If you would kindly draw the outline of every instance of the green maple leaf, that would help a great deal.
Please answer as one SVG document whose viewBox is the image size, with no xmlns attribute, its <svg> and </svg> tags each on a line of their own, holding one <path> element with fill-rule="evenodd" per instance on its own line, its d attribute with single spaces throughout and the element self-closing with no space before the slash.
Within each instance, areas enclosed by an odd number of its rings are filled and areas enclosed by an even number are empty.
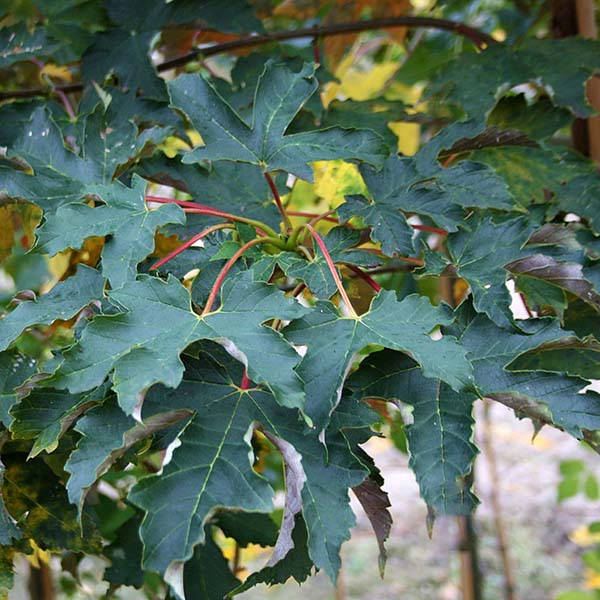
<svg viewBox="0 0 600 600">
<path fill-rule="evenodd" d="M 26 382 L 36 371 L 36 361 L 28 357 L 22 355 L 15 351 L 5 351 L 0 353 L 0 422 L 7 428 L 11 426 L 12 418 L 9 413 L 10 408 L 17 402 L 18 394 L 16 390 Z"/>
<path fill-rule="evenodd" d="M 220 548 L 214 541 L 209 527 L 205 535 L 205 542 L 196 546 L 194 553 L 191 559 L 185 563 L 183 574 L 183 585 L 186 598 L 202 598 L 208 600 L 223 600 L 230 591 L 239 586 L 240 582 L 231 571 L 228 564 L 228 560 L 224 557 Z"/>
<path fill-rule="evenodd" d="M 192 163 L 204 160 L 244 162 L 260 166 L 263 171 L 283 170 L 294 174 L 303 179 L 312 181 L 312 170 L 307 163 L 319 160 L 340 159 L 358 159 L 378 166 L 387 153 L 382 140 L 373 132 L 335 128 L 286 135 L 286 130 L 301 107 L 317 89 L 317 83 L 313 75 L 315 67 L 306 63 L 299 72 L 293 72 L 284 66 L 268 62 L 259 80 L 254 101 L 252 122 L 249 126 L 227 103 L 210 83 L 198 75 L 183 75 L 168 84 L 172 106 L 183 111 L 202 136 L 206 145 L 184 155 L 183 162 Z"/>
<path fill-rule="evenodd" d="M 22 23 L 15 26 L 3 28 L 0 34 L 0 48 L 2 48 L 0 55 L 0 67 L 5 69 L 17 62 L 30 60 L 36 58 L 46 57 L 51 58 L 60 46 L 54 41 L 49 40 L 45 29 L 41 27 L 32 31 Z"/>
<path fill-rule="evenodd" d="M 252 513 L 237 511 L 227 511 L 223 510 L 218 512 L 210 521 L 221 529 L 225 536 L 236 540 L 241 548 L 245 548 L 252 544 L 259 545 L 263 547 L 274 546 L 277 540 L 278 532 L 278 527 L 269 514 L 261 513 Z"/>
<path fill-rule="evenodd" d="M 508 274 L 506 266 L 510 261 L 526 255 L 532 251 L 523 248 L 534 227 L 526 218 L 522 217 L 497 223 L 489 216 L 477 216 L 472 220 L 470 232 L 462 231 L 448 235 L 447 245 L 452 264 L 456 267 L 458 275 L 468 282 L 472 293 L 475 307 L 479 312 L 484 312 L 500 326 L 512 327 L 513 319 L 510 309 L 510 295 L 505 285 Z"/>
<path fill-rule="evenodd" d="M 148 142 L 159 142 L 167 133 L 168 129 L 160 129 L 158 137 L 156 128 L 139 135 L 136 127 L 127 119 L 123 119 L 119 113 L 100 103 L 86 119 L 83 127 L 81 156 L 66 148 L 60 129 L 45 107 L 35 108 L 19 130 L 19 135 L 10 140 L 7 156 L 27 161 L 33 173 L 0 165 L 0 190 L 10 197 L 21 198 L 35 203 L 48 214 L 65 204 L 80 201 L 87 192 L 88 186 L 101 185 L 109 186 L 118 167 L 128 162 L 140 153 Z"/>
<path fill-rule="evenodd" d="M 30 302 L 22 302 L 10 313 L 0 321 L 0 350 L 4 350 L 28 327 L 35 325 L 49 325 L 58 319 L 65 320 L 72 318 L 82 309 L 93 301 L 102 299 L 104 285 L 104 281 L 98 271 L 84 265 L 79 265 L 77 273 L 73 276 L 58 284 L 49 292 Z"/>
<path fill-rule="evenodd" d="M 274 564 L 268 564 L 260 570 L 252 574 L 239 586 L 230 592 L 229 596 L 239 594 L 261 583 L 272 585 L 285 583 L 292 576 L 298 584 L 303 583 L 311 574 L 313 566 L 308 550 L 308 536 L 305 522 L 299 513 L 295 519 L 292 534 L 293 547 L 282 559 Z"/>
<path fill-rule="evenodd" d="M 217 162 L 208 166 L 203 164 L 185 165 L 176 159 L 168 159 L 163 156 L 155 156 L 150 159 L 141 161 L 135 170 L 149 180 L 171 185 L 188 193 L 199 202 L 223 211 L 252 219 L 256 219 L 278 230 L 281 220 L 281 216 L 273 201 L 270 189 L 262 173 L 252 165 L 240 163 Z M 187 214 L 188 230 L 198 231 L 202 225 L 218 222 L 213 216 Z M 287 190 L 281 178 L 275 177 L 275 182 L 282 196 Z"/>
<path fill-rule="evenodd" d="M 274 318 L 293 319 L 305 313 L 306 309 L 271 286 L 252 281 L 250 273 L 227 279 L 222 288 L 221 307 L 201 318 L 191 310 L 189 291 L 172 276 L 165 282 L 153 277 L 144 276 L 109 293 L 109 299 L 121 314 L 97 316 L 83 331 L 77 345 L 66 352 L 57 372 L 46 384 L 76 393 L 98 386 L 113 369 L 113 388 L 117 393 L 121 407 L 130 415 L 137 402 L 137 395 L 155 383 L 161 382 L 174 388 L 180 383 L 184 368 L 178 355 L 194 341 L 204 339 L 221 340 L 236 357 L 247 363 L 249 377 L 258 382 L 266 382 L 283 405 L 301 407 L 304 397 L 301 382 L 294 369 L 300 357 L 278 332 L 261 324 Z"/>
<path fill-rule="evenodd" d="M 535 351 L 539 346 L 542 353 L 546 344 L 571 337 L 570 332 L 562 330 L 555 319 L 529 319 L 520 323 L 521 332 L 499 328 L 484 315 L 478 315 L 465 303 L 460 312 L 459 324 L 452 331 L 467 350 L 474 369 L 476 387 L 482 396 L 496 398 L 506 395 L 516 402 L 521 402 L 525 405 L 529 402 L 545 405 L 549 411 L 553 422 L 576 437 L 581 437 L 583 429 L 592 431 L 600 428 L 600 409 L 599 394 L 590 390 L 583 394 L 579 391 L 587 385 L 587 381 L 578 378 L 546 371 L 520 369 L 519 356 L 527 352 L 527 362 L 523 366 L 536 364 Z M 569 370 L 565 365 L 564 372 Z"/>
<path fill-rule="evenodd" d="M 346 128 L 354 128 L 358 122 L 363 127 L 373 130 L 384 139 L 390 149 L 397 147 L 397 137 L 387 125 L 392 122 L 404 120 L 407 116 L 406 107 L 403 103 L 397 100 L 391 101 L 380 97 L 370 100 L 360 101 L 348 99 L 344 101 L 334 100 L 328 105 L 323 117 L 323 125 L 328 126 L 340 126 Z"/>
<path fill-rule="evenodd" d="M 62 390 L 34 390 L 11 409 L 10 413 L 13 418 L 11 425 L 11 431 L 14 439 L 35 439 L 29 457 L 36 457 L 41 451 L 52 452 L 58 447 L 60 438 L 73 422 L 91 407 L 103 401 L 107 391 L 105 386 L 101 386 L 88 392 L 74 395 Z"/>
<path fill-rule="evenodd" d="M 74 552 L 98 552 L 101 548 L 101 538 L 90 517 L 86 515 L 82 522 L 78 522 L 75 508 L 69 505 L 66 492 L 59 478 L 45 463 L 40 457 L 26 461 L 26 454 L 16 453 L 2 457 L 5 465 L 2 495 L 7 508 L 12 517 L 16 519 L 24 537 L 32 539 L 42 548 L 57 551 L 66 550 Z"/>
<path fill-rule="evenodd" d="M 105 403 L 90 410 L 76 423 L 75 430 L 82 435 L 76 448 L 70 455 L 64 467 L 70 475 L 66 488 L 70 502 L 78 507 L 80 518 L 87 493 L 92 484 L 110 468 L 114 462 L 138 441 L 151 435 L 159 430 L 181 422 L 181 428 L 185 423 L 184 419 L 190 416 L 190 412 L 185 410 L 166 412 L 145 419 L 143 423 L 137 422 L 131 417 L 125 415 L 114 399 L 109 399 Z"/>
<path fill-rule="evenodd" d="M 549 341 L 532 350 L 519 355 L 507 368 L 516 371 L 544 371 L 564 373 L 585 379 L 600 379 L 600 342 L 591 336 L 583 340 L 573 337 L 568 337 Z"/>
<path fill-rule="evenodd" d="M 481 53 L 464 53 L 443 68 L 433 82 L 436 87 L 445 86 L 445 97 L 461 106 L 469 116 L 480 116 L 486 114 L 495 104 L 498 96 L 506 89 L 528 82 L 540 82 L 550 88 L 555 105 L 567 107 L 578 116 L 590 115 L 591 109 L 585 98 L 584 85 L 587 80 L 600 70 L 600 45 L 597 41 L 574 37 L 557 40 L 529 39 L 516 50 L 501 44 L 494 44 Z"/>
<path fill-rule="evenodd" d="M 568 126 L 572 119 L 572 115 L 569 110 L 555 106 L 548 97 L 543 97 L 532 104 L 528 103 L 525 94 L 502 97 L 488 117 L 488 123 L 506 129 L 518 129 L 534 139 L 545 139 L 550 137 L 560 129 Z"/>
<path fill-rule="evenodd" d="M 174 391 L 159 386 L 150 391 L 145 402 L 142 416 L 183 408 L 194 410 L 196 415 L 179 438 L 181 443 L 161 475 L 148 477 L 139 482 L 130 493 L 130 500 L 148 513 L 140 529 L 145 548 L 144 567 L 162 572 L 174 561 L 186 560 L 191 556 L 193 547 L 204 539 L 203 525 L 217 507 L 240 508 L 247 511 L 270 512 L 273 492 L 267 482 L 254 471 L 249 456 L 249 436 L 257 423 L 283 452 L 287 476 L 288 508 L 291 494 L 300 504 L 290 509 L 291 521 L 284 520 L 285 535 L 290 535 L 300 508 L 309 532 L 308 548 L 312 561 L 334 580 L 340 567 L 339 550 L 355 520 L 349 505 L 348 489 L 364 480 L 368 472 L 349 450 L 345 437 L 332 430 L 328 444 L 328 453 L 316 434 L 303 432 L 297 411 L 282 407 L 268 390 L 255 385 L 245 391 L 239 387 L 243 372 L 241 365 L 232 359 L 219 347 L 213 344 L 204 346 L 197 359 L 186 357 L 186 373 L 182 384 Z M 277 557 L 276 562 L 282 561 L 293 546 L 287 545 L 285 555 Z"/>
<path fill-rule="evenodd" d="M 395 253 L 414 255 L 413 230 L 408 224 L 404 212 L 430 217 L 438 226 L 452 233 L 460 227 L 469 228 L 468 222 L 464 222 L 464 208 L 471 207 L 511 210 L 514 204 L 507 185 L 490 167 L 476 162 L 464 161 L 444 170 L 436 159 L 440 151 L 451 146 L 458 140 L 474 136 L 482 131 L 482 124 L 478 122 L 466 122 L 451 126 L 443 130 L 422 148 L 414 158 L 388 157 L 379 173 L 364 164 L 359 168 L 371 196 L 370 200 L 356 195 L 348 196 L 345 203 L 338 208 L 338 212 L 343 219 L 348 220 L 354 216 L 359 216 L 369 225 L 373 226 L 373 239 L 382 243 L 382 251 L 390 256 Z"/>
<path fill-rule="evenodd" d="M 553 217 L 560 211 L 573 212 L 586 219 L 595 231 L 599 231 L 598 212 L 599 208 L 598 193 L 600 178 L 596 170 L 595 163 L 571 151 L 543 145 L 539 147 L 508 147 L 477 150 L 471 155 L 474 159 L 490 166 L 508 185 L 518 205 L 522 207 L 538 204 L 548 203 L 549 217 Z M 549 193 L 553 196 L 550 201 L 548 197 Z"/>
<path fill-rule="evenodd" d="M 128 281 L 134 280 L 137 274 L 137 265 L 153 251 L 155 233 L 157 228 L 168 223 L 185 223 L 185 215 L 180 207 L 173 204 L 165 204 L 156 209 L 151 210 L 147 207 L 145 199 L 146 182 L 135 174 L 130 188 L 116 181 L 112 186 L 88 186 L 86 193 L 96 195 L 105 203 L 100 206 L 93 207 L 83 204 L 70 204 L 60 207 L 53 215 L 49 215 L 38 234 L 37 251 L 53 255 L 66 248 L 79 248 L 88 237 L 111 235 L 102 249 L 102 269 L 104 276 L 108 278 L 113 288 L 121 287 Z"/>
<path fill-rule="evenodd" d="M 79 200 L 85 185 L 98 180 L 99 175 L 93 162 L 84 160 L 66 148 L 60 131 L 46 109 L 40 107 L 33 111 L 30 118 L 20 130 L 20 135 L 11 145 L 7 155 L 24 159 L 33 171 L 33 175 L 29 173 L 4 166 L 0 166 L 0 189 L 10 197 L 22 198 L 33 202 L 45 211 L 54 210 L 63 204 Z"/>
<path fill-rule="evenodd" d="M 141 89 L 145 96 L 165 101 L 167 96 L 163 79 L 159 78 L 149 56 L 152 43 L 160 29 L 170 24 L 181 24 L 192 21 L 197 26 L 232 32 L 247 29 L 254 31 L 260 30 L 261 26 L 254 16 L 252 7 L 242 0 L 232 0 L 225 19 L 219 2 L 215 0 L 202 0 L 194 2 L 187 0 L 161 1 L 149 3 L 144 0 L 131 0 L 125 3 L 114 0 L 107 0 L 106 7 L 109 17 L 115 25 L 94 36 L 93 42 L 83 55 L 82 64 L 83 78 L 86 83 L 95 81 L 102 82 L 110 75 L 116 75 L 121 86 L 136 92 Z M 136 68 L 131 68 L 132 60 Z"/>
<path fill-rule="evenodd" d="M 435 341 L 428 335 L 437 325 L 451 323 L 452 317 L 441 309 L 433 306 L 425 298 L 411 295 L 399 302 L 393 292 L 382 291 L 374 299 L 368 312 L 356 318 L 341 317 L 332 303 L 320 302 L 311 313 L 289 325 L 284 331 L 286 337 L 296 344 L 309 346 L 306 354 L 297 370 L 306 385 L 306 398 L 305 411 L 319 431 L 326 426 L 331 412 L 338 403 L 345 377 L 357 353 L 370 344 L 375 344 L 409 353 L 422 366 L 424 375 L 444 381 L 457 391 L 472 386 L 472 371 L 464 351 L 451 336 Z"/>
<path fill-rule="evenodd" d="M 507 270 L 518 276 L 521 285 L 528 280 L 541 283 L 545 288 L 554 287 L 580 299 L 593 307 L 596 311 L 600 311 L 600 294 L 593 289 L 593 284 L 584 276 L 585 270 L 580 264 L 573 262 L 556 260 L 552 257 L 541 254 L 534 254 L 514 261 L 506 265 Z"/>
<path fill-rule="evenodd" d="M 316 297 L 322 299 L 328 299 L 335 294 L 337 290 L 336 285 L 320 247 L 316 246 L 312 259 L 308 260 L 306 256 L 298 253 L 288 252 L 264 256 L 253 263 L 252 270 L 257 274 L 257 278 L 265 281 L 270 278 L 276 265 L 289 277 L 302 280 Z M 379 259 L 371 253 L 355 248 L 360 242 L 360 232 L 340 226 L 332 229 L 323 239 L 332 259 L 336 263 L 341 263 L 364 266 L 375 266 L 380 263 Z"/>
<path fill-rule="evenodd" d="M 388 350 L 369 355 L 361 364 L 359 370 L 349 378 L 348 387 L 358 398 L 379 398 L 390 401 L 398 401 L 412 406 L 413 423 L 405 427 L 410 451 L 409 465 L 415 473 L 422 497 L 435 514 L 448 515 L 462 515 L 471 513 L 478 501 L 465 481 L 478 451 L 473 442 L 473 405 L 476 395 L 471 393 L 457 393 L 441 381 L 423 377 L 418 364 L 405 354 Z"/>
<path fill-rule="evenodd" d="M 6 508 L 1 493 L 0 496 L 0 545 L 10 545 L 13 540 L 21 539 L 21 533 L 12 517 Z M 3 487 L 3 483 L 4 465 L 0 461 L 0 491 Z M 10 570 L 12 573 L 12 562 L 11 560 Z M 0 577 L 0 591 L 2 581 Z M 0 566 L 4 566 L 1 561 L 0 562 Z"/>
</svg>

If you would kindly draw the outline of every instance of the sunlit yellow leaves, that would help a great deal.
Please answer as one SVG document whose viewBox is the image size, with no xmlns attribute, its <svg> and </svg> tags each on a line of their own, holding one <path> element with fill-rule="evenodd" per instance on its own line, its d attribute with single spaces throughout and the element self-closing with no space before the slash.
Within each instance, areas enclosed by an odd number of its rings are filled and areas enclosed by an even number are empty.
<svg viewBox="0 0 600 600">
<path fill-rule="evenodd" d="M 40 76 L 47 76 L 52 78 L 61 80 L 67 82 L 71 82 L 73 79 L 73 75 L 69 68 L 65 66 L 61 66 L 51 63 L 45 65 L 40 72 Z"/>
<path fill-rule="evenodd" d="M 415 154 L 419 148 L 420 136 L 420 125 L 417 123 L 397 122 L 389 123 L 389 128 L 395 133 L 398 138 L 398 151 L 407 156 L 411 156 Z M 420 85 L 407 86 L 394 81 L 389 87 L 387 94 L 388 99 L 400 100 L 408 105 L 415 105 L 419 102 L 423 89 Z"/>
<path fill-rule="evenodd" d="M 366 60 L 357 60 L 355 54 L 350 54 L 342 60 L 335 72 L 335 76 L 339 79 L 339 83 L 333 81 L 326 84 L 322 96 L 325 107 L 334 99 L 344 99 L 365 100 L 378 96 L 396 71 L 399 65 L 397 61 L 388 61 L 374 64 Z"/>
<path fill-rule="evenodd" d="M 366 193 L 366 187 L 355 165 L 340 160 L 335 161 L 318 161 L 313 163 L 314 183 L 310 183 L 299 179 L 295 181 L 292 191 L 284 198 L 290 210 L 317 213 L 322 213 L 335 208 L 344 202 L 345 195 Z M 326 232 L 336 224 L 321 220 L 319 224 L 319 230 Z M 292 221 L 295 226 L 306 221 L 305 217 L 292 217 Z"/>
<path fill-rule="evenodd" d="M 81 248 L 77 250 L 70 249 L 60 252 L 48 259 L 50 273 L 58 280 L 63 279 L 75 273 L 78 264 L 82 263 L 92 267 L 97 264 L 104 245 L 104 237 L 93 236 L 84 241 Z"/>
<path fill-rule="evenodd" d="M 34 243 L 34 230 L 38 223 L 41 217 L 41 212 L 39 208 L 31 204 L 9 204 L 0 207 L 0 222 L 2 225 L 0 228 L 0 262 L 10 255 L 15 244 L 20 244 L 22 248 L 28 249 Z"/>
<path fill-rule="evenodd" d="M 337 160 L 339 161 L 321 161 L 314 163 L 313 167 L 315 176 L 314 191 L 317 196 L 325 200 L 329 208 L 337 208 L 344 200 L 344 195 L 366 193 L 366 187 L 355 165 Z"/>
<path fill-rule="evenodd" d="M 29 540 L 32 550 L 32 554 L 26 554 L 27 559 L 34 567 L 39 569 L 41 566 L 41 564 L 49 564 L 51 557 L 51 552 L 47 550 L 42 550 L 33 539 Z"/>
<path fill-rule="evenodd" d="M 570 533 L 569 537 L 571 541 L 579 546 L 588 547 L 600 543 L 600 532 L 596 533 L 592 533 L 587 525 L 582 525 Z"/>
<path fill-rule="evenodd" d="M 189 139 L 189 143 L 177 136 L 168 136 L 158 147 L 167 157 L 172 158 L 176 156 L 181 150 L 186 151 L 197 147 L 203 145 L 203 141 L 199 133 L 193 129 L 187 129 L 186 133 Z"/>
</svg>

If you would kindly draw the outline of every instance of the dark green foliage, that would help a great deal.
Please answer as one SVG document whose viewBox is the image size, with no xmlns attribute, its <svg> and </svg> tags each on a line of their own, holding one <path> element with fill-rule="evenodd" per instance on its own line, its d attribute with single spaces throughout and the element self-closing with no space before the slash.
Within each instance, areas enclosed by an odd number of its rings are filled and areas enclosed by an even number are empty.
<svg viewBox="0 0 600 600">
<path fill-rule="evenodd" d="M 225 33 L 251 37 L 240 46 L 254 45 L 257 33 L 319 24 L 336 3 L 314 17 L 281 17 L 265 8 L 278 3 L 208 0 L 39 0 L 20 2 L 0 26 L 0 259 L 0 597 L 10 587 L 12 555 L 37 546 L 73 557 L 93 552 L 110 560 L 104 576 L 113 591 L 126 584 L 156 596 L 221 599 L 262 583 L 302 582 L 318 569 L 335 582 L 341 565 L 340 549 L 355 523 L 349 496 L 353 491 L 369 517 L 379 546 L 382 572 L 391 522 L 384 478 L 364 445 L 373 435 L 388 435 L 409 457 L 430 515 L 467 515 L 479 503 L 468 482 L 478 451 L 473 439 L 475 407 L 484 396 L 503 403 L 535 423 L 554 426 L 593 445 L 600 423 L 600 397 L 586 385 L 600 376 L 600 177 L 593 162 L 563 144 L 575 116 L 589 115 L 583 84 L 600 69 L 600 44 L 585 39 L 543 40 L 541 25 L 529 17 L 507 34 L 507 42 L 480 49 L 451 42 L 449 32 L 407 38 L 411 53 L 384 36 L 355 61 L 370 68 L 394 59 L 388 82 L 372 93 L 331 100 L 330 90 L 344 74 L 326 55 L 317 66 L 307 39 L 268 44 L 240 56 L 219 45 Z M 241 551 L 253 544 L 273 548 L 265 565 L 244 579 L 225 557 L 223 535 Z M 389 124 L 422 122 L 419 150 L 411 157 L 396 153 L 398 139 Z M 402 85 L 424 84 L 427 102 L 411 107 Z M 486 11 L 489 27 L 506 27 L 505 14 Z M 587 495 L 597 495 L 597 485 L 588 481 Z M 527 303 L 517 316 L 510 304 Z M 453 8 L 443 2 L 435 16 Z"/>
</svg>

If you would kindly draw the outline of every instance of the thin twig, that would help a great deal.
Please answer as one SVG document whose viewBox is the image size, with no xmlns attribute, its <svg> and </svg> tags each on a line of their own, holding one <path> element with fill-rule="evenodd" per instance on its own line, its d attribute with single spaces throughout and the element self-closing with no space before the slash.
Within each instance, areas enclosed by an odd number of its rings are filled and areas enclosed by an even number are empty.
<svg viewBox="0 0 600 600">
<path fill-rule="evenodd" d="M 250 36 L 236 39 L 204 48 L 195 49 L 181 56 L 165 62 L 157 66 L 158 72 L 182 66 L 195 59 L 200 55 L 206 57 L 233 50 L 293 39 L 336 36 L 372 30 L 401 27 L 429 28 L 450 31 L 468 38 L 479 48 L 485 45 L 497 44 L 496 40 L 488 34 L 459 22 L 439 18 L 400 16 L 318 26 L 275 32 L 267 34 Z"/>
<path fill-rule="evenodd" d="M 498 545 L 498 549 L 501 559 L 504 577 L 504 600 L 515 600 L 515 580 L 508 550 L 509 546 L 498 493 L 499 481 L 495 452 L 492 441 L 491 423 L 490 414 L 490 405 L 489 401 L 484 401 L 483 429 L 482 444 L 488 464 L 490 479 L 490 498 Z"/>
<path fill-rule="evenodd" d="M 468 38 L 480 49 L 486 45 L 492 45 L 498 42 L 487 33 L 461 23 L 450 20 L 437 18 L 403 16 L 359 21 L 275 32 L 269 34 L 248 36 L 203 48 L 195 49 L 185 54 L 157 65 L 157 71 L 161 72 L 185 65 L 201 56 L 205 58 L 234 50 L 263 45 L 270 43 L 302 38 L 326 37 L 351 33 L 359 33 L 363 31 L 401 27 L 428 28 L 450 31 Z M 47 94 L 59 90 L 66 93 L 83 91 L 83 83 L 75 83 L 53 88 L 42 87 L 23 90 L 17 90 L 0 92 L 0 100 L 12 98 L 21 98 Z"/>
</svg>

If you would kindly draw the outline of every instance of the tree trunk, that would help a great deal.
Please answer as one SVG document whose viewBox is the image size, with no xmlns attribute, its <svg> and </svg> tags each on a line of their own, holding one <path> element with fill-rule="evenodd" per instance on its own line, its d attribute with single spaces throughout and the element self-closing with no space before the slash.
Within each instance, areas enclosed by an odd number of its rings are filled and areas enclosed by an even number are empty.
<svg viewBox="0 0 600 600">
<path fill-rule="evenodd" d="M 51 569 L 47 563 L 40 561 L 38 567 L 30 566 L 29 584 L 30 600 L 55 600 L 56 597 L 54 587 Z"/>
<path fill-rule="evenodd" d="M 596 39 L 598 35 L 595 14 L 595 9 L 594 0 L 575 0 L 578 32 L 584 38 Z M 600 116 L 595 116 L 587 118 L 587 136 L 588 140 L 587 155 L 600 165 Z M 596 76 L 589 81 L 587 85 L 587 94 L 590 104 L 598 111 L 600 111 L 600 77 Z"/>
</svg>

